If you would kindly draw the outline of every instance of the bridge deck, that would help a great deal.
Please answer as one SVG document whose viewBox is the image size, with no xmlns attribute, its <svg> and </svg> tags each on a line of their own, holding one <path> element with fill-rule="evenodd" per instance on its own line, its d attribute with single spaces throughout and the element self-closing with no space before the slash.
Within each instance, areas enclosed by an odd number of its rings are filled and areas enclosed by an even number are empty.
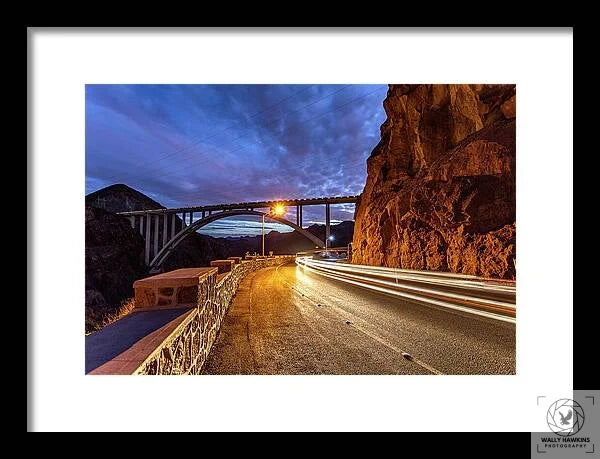
<svg viewBox="0 0 600 459">
<path fill-rule="evenodd" d="M 322 197 L 317 198 L 297 199 L 289 199 L 249 202 L 210 205 L 187 207 L 152 209 L 141 211 L 120 212 L 120 214 L 126 216 L 143 215 L 147 213 L 154 214 L 172 213 L 193 212 L 212 211 L 254 209 L 259 209 L 272 207 L 278 204 L 288 207 L 295 206 L 302 206 L 328 204 L 333 204 L 356 203 L 360 195 L 354 196 Z"/>
</svg>

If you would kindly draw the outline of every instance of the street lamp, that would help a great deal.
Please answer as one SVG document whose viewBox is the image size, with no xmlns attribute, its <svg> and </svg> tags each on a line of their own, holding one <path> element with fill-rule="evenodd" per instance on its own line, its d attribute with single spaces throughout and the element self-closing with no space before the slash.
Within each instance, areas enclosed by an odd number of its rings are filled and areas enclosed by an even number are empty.
<svg viewBox="0 0 600 459">
<path fill-rule="evenodd" d="M 326 252 L 328 248 L 328 241 L 333 241 L 335 236 L 331 235 L 327 238 L 326 237 L 325 243 L 326 241 Z"/>
<path fill-rule="evenodd" d="M 285 211 L 285 206 L 279 203 L 272 207 L 267 214 L 263 213 L 262 216 L 262 224 L 261 228 L 262 240 L 262 256 L 265 256 L 265 236 L 264 232 L 265 216 L 280 216 L 284 215 Z"/>
</svg>

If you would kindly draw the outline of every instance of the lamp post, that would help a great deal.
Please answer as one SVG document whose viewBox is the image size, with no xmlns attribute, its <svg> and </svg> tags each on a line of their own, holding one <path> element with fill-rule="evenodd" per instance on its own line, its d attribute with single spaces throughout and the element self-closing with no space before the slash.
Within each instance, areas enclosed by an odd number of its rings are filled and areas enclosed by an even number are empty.
<svg viewBox="0 0 600 459">
<path fill-rule="evenodd" d="M 265 214 L 263 214 L 262 217 L 262 224 L 261 228 L 262 240 L 262 256 L 266 255 L 265 254 L 265 243 L 264 232 Z"/>
<path fill-rule="evenodd" d="M 264 232 L 265 216 L 282 216 L 285 212 L 285 208 L 283 204 L 278 203 L 272 208 L 270 208 L 267 214 L 263 213 L 262 216 L 261 234 L 262 236 L 262 256 L 265 257 L 265 234 Z"/>
<path fill-rule="evenodd" d="M 329 237 L 325 239 L 325 248 L 327 252 L 328 249 L 328 241 L 333 241 L 335 236 L 331 235 Z"/>
</svg>

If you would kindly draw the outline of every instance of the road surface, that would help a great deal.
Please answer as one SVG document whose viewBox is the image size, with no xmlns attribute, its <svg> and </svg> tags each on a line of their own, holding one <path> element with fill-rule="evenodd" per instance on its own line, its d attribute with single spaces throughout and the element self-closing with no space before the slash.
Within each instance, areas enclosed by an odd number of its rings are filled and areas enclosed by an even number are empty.
<svg viewBox="0 0 600 459">
<path fill-rule="evenodd" d="M 515 324 L 424 305 L 375 292 L 324 277 L 292 264 L 256 271 L 242 281 L 203 370 L 204 374 L 515 374 Z"/>
</svg>

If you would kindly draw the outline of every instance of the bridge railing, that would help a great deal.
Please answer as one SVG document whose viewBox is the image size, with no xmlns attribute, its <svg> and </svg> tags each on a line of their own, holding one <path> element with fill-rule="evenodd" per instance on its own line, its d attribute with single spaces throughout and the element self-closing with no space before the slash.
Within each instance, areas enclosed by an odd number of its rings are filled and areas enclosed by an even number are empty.
<svg viewBox="0 0 600 459">
<path fill-rule="evenodd" d="M 191 206 L 175 208 L 164 208 L 145 210 L 121 212 L 120 214 L 124 216 L 140 216 L 146 213 L 155 214 L 192 212 L 197 213 L 214 211 L 235 210 L 247 210 L 271 208 L 276 205 L 283 205 L 284 207 L 305 206 L 328 204 L 345 204 L 356 203 L 361 195 L 352 195 L 350 196 L 342 196 L 292 199 L 271 200 L 233 203 L 226 203 L 196 206 Z"/>
</svg>

